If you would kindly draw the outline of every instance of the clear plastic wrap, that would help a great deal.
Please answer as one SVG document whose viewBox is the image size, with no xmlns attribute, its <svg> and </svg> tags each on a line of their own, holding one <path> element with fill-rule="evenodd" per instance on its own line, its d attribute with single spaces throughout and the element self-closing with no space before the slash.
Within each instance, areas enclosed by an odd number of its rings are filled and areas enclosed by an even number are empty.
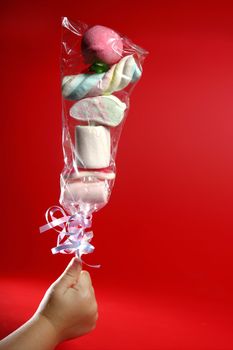
<svg viewBox="0 0 233 350">
<path fill-rule="evenodd" d="M 58 226 L 60 230 L 57 246 L 53 252 L 74 253 L 81 259 L 81 255 L 93 251 L 94 247 L 89 244 L 94 233 L 86 231 L 90 227 L 93 212 L 98 211 L 108 203 L 113 188 L 116 175 L 115 159 L 119 140 L 124 123 L 129 110 L 130 94 L 142 74 L 142 64 L 147 54 L 145 50 L 134 44 L 131 40 L 107 27 L 97 25 L 92 27 L 79 21 L 73 22 L 64 16 L 62 23 L 61 77 L 62 83 L 62 139 L 64 159 L 64 167 L 60 176 L 60 203 L 64 209 L 56 207 L 47 212 L 48 225 L 44 229 Z M 63 217 L 56 226 L 49 220 L 48 215 L 57 222 L 53 215 L 56 211 L 60 211 Z"/>
</svg>

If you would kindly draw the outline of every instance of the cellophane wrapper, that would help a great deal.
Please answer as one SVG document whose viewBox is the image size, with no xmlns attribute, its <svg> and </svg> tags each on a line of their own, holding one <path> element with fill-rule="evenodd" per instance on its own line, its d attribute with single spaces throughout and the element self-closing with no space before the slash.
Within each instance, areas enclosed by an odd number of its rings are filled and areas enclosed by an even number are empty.
<svg viewBox="0 0 233 350">
<path fill-rule="evenodd" d="M 61 65 L 62 99 L 62 141 L 64 160 L 64 167 L 60 175 L 60 204 L 69 216 L 80 214 L 90 218 L 94 212 L 99 210 L 107 204 L 110 198 L 116 176 L 116 166 L 115 162 L 120 135 L 129 110 L 131 93 L 134 87 L 140 79 L 142 72 L 142 65 L 147 54 L 147 51 L 136 45 L 127 37 L 119 33 L 123 43 L 122 59 L 128 62 L 128 72 L 132 66 L 133 59 L 135 72 L 134 78 L 131 71 L 128 76 L 126 64 L 122 72 L 118 62 L 114 67 L 110 65 L 105 73 L 98 73 L 90 71 L 90 64 L 85 63 L 82 53 L 81 44 L 83 35 L 90 27 L 85 23 L 78 21 L 72 21 L 66 17 L 62 17 Z M 90 80 L 96 79 L 96 85 L 89 89 L 88 93 L 79 94 L 71 93 L 68 86 L 68 94 L 65 83 L 71 84 L 81 75 L 93 75 Z M 101 112 L 104 116 L 103 123 L 99 120 L 93 120 L 92 109 L 88 112 L 89 104 L 97 98 L 100 103 Z M 106 75 L 111 69 L 116 71 L 115 77 L 118 81 L 118 85 L 106 92 L 103 86 L 106 82 Z M 114 108 L 118 109 L 117 114 L 121 113 L 121 118 L 115 121 Z M 77 113 L 77 102 L 79 107 L 78 114 L 83 113 L 79 119 L 74 117 Z M 113 122 L 107 122 L 109 112 Z M 105 102 L 109 103 L 106 110 Z M 106 147 L 108 151 L 104 152 Z"/>
</svg>

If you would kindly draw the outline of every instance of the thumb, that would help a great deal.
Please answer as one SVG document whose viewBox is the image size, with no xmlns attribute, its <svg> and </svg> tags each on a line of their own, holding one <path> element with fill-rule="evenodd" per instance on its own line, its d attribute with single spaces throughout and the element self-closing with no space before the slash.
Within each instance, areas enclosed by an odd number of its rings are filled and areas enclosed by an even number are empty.
<svg viewBox="0 0 233 350">
<path fill-rule="evenodd" d="M 74 256 L 64 271 L 55 283 L 57 287 L 57 288 L 62 289 L 65 291 L 68 287 L 69 288 L 79 280 L 79 278 L 82 268 L 82 266 L 79 260 L 75 257 Z"/>
</svg>

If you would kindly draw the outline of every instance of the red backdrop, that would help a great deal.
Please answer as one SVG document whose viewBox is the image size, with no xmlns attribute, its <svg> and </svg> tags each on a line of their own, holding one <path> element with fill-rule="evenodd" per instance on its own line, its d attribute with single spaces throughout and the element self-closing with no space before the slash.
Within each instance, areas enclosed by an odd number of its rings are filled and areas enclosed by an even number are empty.
<svg viewBox="0 0 233 350">
<path fill-rule="evenodd" d="M 81 349 L 160 349 L 195 349 L 224 350 L 233 348 L 232 254 L 233 248 L 233 144 L 232 140 L 233 116 L 233 6 L 231 1 L 163 1 L 132 3 L 120 0 L 114 3 L 102 2 L 18 2 L 11 1 L 1 5 L 1 130 L 1 213 L 2 217 L 1 230 L 1 335 L 5 335 L 27 319 L 34 310 L 49 283 L 59 275 L 70 258 L 62 255 L 52 256 L 49 249 L 55 245 L 56 233 L 39 234 L 38 227 L 44 223 L 44 213 L 49 206 L 59 203 L 59 175 L 63 165 L 61 142 L 61 109 L 59 60 L 60 48 L 60 17 L 64 15 L 93 24 L 102 24 L 120 31 L 151 52 L 145 62 L 143 77 L 132 94 L 130 112 L 121 137 L 117 158 L 117 178 L 110 202 L 106 207 L 95 215 L 93 220 L 95 253 L 85 259 L 91 263 L 102 263 L 102 268 L 91 272 L 99 304 L 100 316 L 97 329 L 91 334 L 78 340 L 62 345 L 60 349 L 73 349 L 76 344 Z"/>
</svg>

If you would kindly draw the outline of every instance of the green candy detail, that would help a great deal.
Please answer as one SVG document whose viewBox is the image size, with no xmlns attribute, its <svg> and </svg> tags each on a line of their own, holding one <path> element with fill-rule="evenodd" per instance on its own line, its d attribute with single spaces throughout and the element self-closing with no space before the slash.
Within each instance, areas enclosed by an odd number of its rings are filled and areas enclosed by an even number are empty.
<svg viewBox="0 0 233 350">
<path fill-rule="evenodd" d="M 92 71 L 98 74 L 103 73 L 109 70 L 109 66 L 105 63 L 101 62 L 96 62 L 90 67 L 90 71 Z"/>
</svg>

